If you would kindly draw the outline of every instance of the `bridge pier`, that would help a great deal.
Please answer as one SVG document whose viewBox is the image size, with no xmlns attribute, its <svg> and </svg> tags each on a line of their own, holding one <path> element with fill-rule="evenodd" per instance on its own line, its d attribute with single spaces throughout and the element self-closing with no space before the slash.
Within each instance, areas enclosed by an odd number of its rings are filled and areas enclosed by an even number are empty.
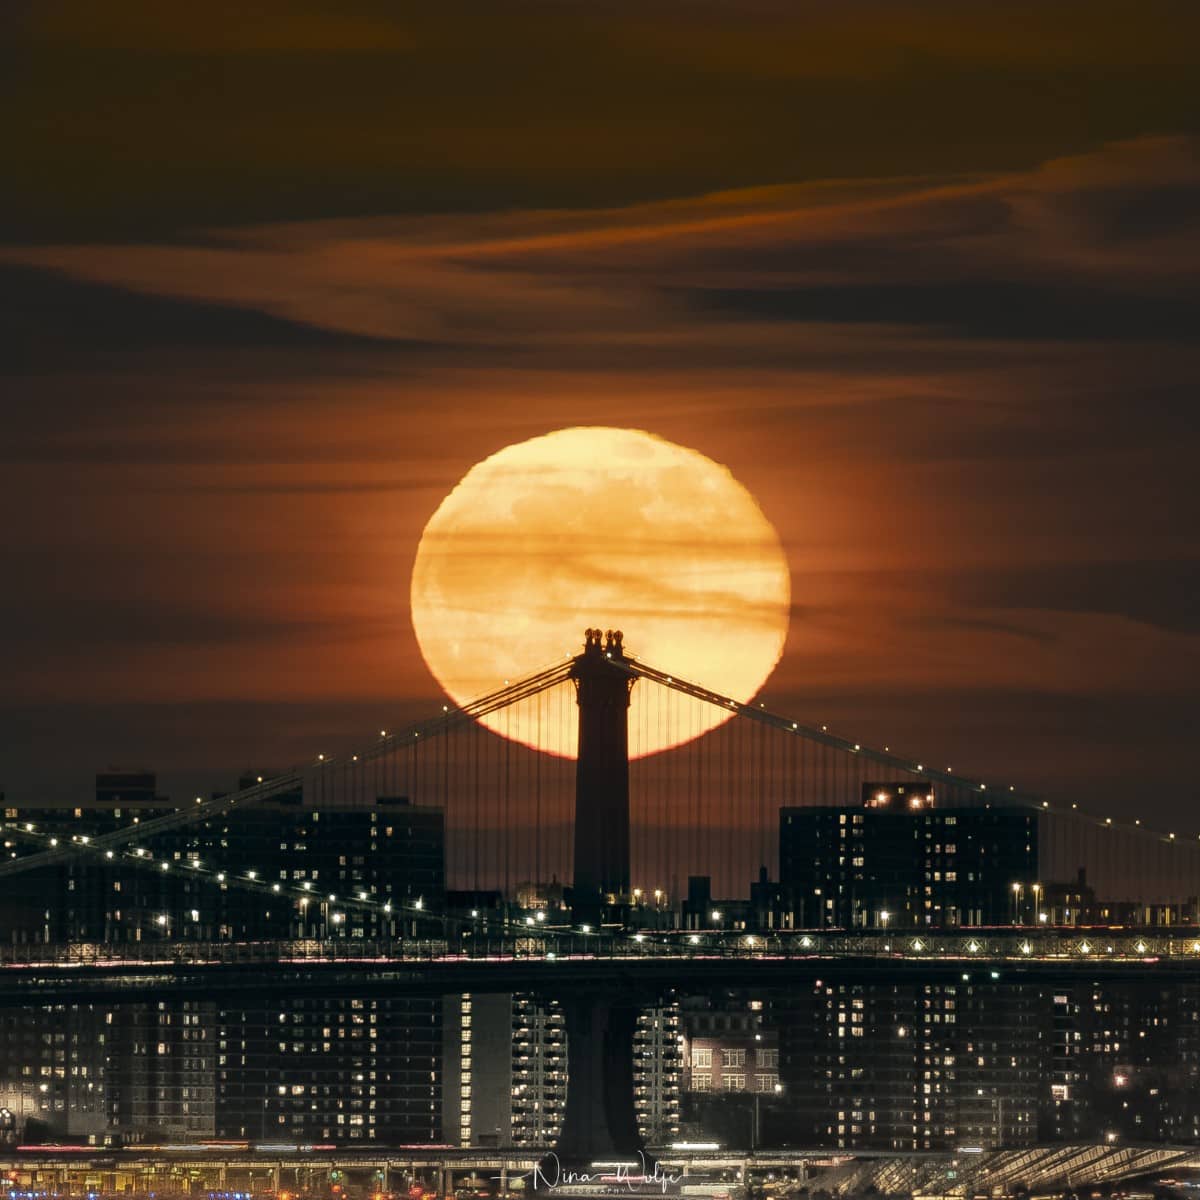
<svg viewBox="0 0 1200 1200">
<path fill-rule="evenodd" d="M 638 1129 L 634 1104 L 633 1041 L 639 1009 L 634 1003 L 591 993 L 577 992 L 558 997 L 564 1011 L 567 1037 L 568 1075 L 566 1104 L 561 1134 L 555 1151 L 562 1166 L 574 1169 L 597 1160 L 635 1160 L 644 1147 Z"/>
</svg>

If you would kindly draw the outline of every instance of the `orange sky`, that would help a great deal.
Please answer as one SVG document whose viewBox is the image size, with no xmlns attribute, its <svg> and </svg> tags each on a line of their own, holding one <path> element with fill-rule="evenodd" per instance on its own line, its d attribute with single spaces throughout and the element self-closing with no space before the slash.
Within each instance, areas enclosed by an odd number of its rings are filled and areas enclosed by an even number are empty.
<svg viewBox="0 0 1200 1200">
<path fill-rule="evenodd" d="M 430 121 L 405 121 L 402 92 L 389 93 L 393 142 L 374 107 L 361 123 L 309 124 L 304 97 L 233 120 L 249 56 L 269 80 L 306 62 L 331 84 L 391 56 L 482 55 L 487 21 L 462 35 L 436 22 L 404 28 L 377 5 L 205 32 L 171 18 L 99 28 L 79 5 L 31 6 L 22 35 L 67 81 L 76 53 L 131 65 L 89 110 L 35 106 L 59 157 L 18 142 L 19 188 L 0 262 L 12 339 L 5 361 L 3 595 L 8 719 L 0 787 L 28 792 L 53 746 L 59 788 L 112 761 L 143 762 L 183 781 L 305 755 L 318 730 L 344 736 L 440 703 L 408 624 L 408 575 L 422 525 L 471 464 L 511 442 L 581 422 L 643 427 L 729 465 L 780 531 L 792 573 L 792 634 L 766 699 L 798 716 L 1115 809 L 1132 794 L 1167 813 L 1195 796 L 1189 773 L 1200 662 L 1194 492 L 1199 165 L 1187 105 L 1172 105 L 1179 38 L 1122 39 L 1105 6 L 1082 32 L 1065 6 L 1035 7 L 1044 29 L 1004 35 L 929 4 L 927 22 L 897 31 L 869 4 L 818 24 L 800 65 L 771 33 L 784 10 L 764 4 L 733 26 L 719 4 L 679 36 L 656 8 L 614 23 L 595 61 L 582 54 L 583 23 L 504 46 L 514 62 L 554 45 L 578 58 L 578 87 L 534 96 L 472 75 L 470 96 L 439 94 Z M 806 97 L 845 97 L 854 90 L 894 95 L 905 122 L 889 134 L 843 103 L 821 109 L 842 143 L 801 121 Z M 978 138 L 968 144 L 944 110 L 968 65 Z M 914 63 L 945 84 L 941 127 L 909 127 L 925 110 Z M 1103 68 L 1120 96 L 1152 77 L 1131 118 L 1084 81 Z M 619 56 L 628 90 L 600 96 L 603 53 Z M 706 124 L 714 94 L 744 105 Z M 1047 91 L 1054 76 L 1079 82 L 1072 101 Z M 37 84 L 23 74 L 8 85 L 31 103 Z M 1030 84 L 1003 113 L 1012 79 Z M 1071 124 L 1086 109 L 1098 139 Z M 60 186 L 74 160 L 79 187 Z"/>
</svg>

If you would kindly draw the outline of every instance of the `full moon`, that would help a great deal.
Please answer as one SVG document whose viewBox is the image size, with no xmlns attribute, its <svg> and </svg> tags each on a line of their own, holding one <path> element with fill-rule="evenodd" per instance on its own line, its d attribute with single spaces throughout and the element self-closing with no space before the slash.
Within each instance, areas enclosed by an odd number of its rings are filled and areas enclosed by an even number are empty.
<svg viewBox="0 0 1200 1200">
<path fill-rule="evenodd" d="M 421 537 L 412 574 L 410 610 L 419 645 L 430 671 L 458 706 L 581 651 L 585 627 L 622 629 L 627 656 L 745 703 L 757 693 L 782 655 L 790 611 L 790 577 L 779 537 L 751 494 L 726 467 L 697 452 L 640 430 L 577 426 L 508 446 L 471 468 L 433 514 Z M 630 757 L 653 754 L 690 740 L 727 721 L 732 714 L 691 699 L 668 709 L 666 689 L 643 681 L 631 690 Z M 481 718 L 487 728 L 553 755 L 575 756 L 577 731 L 573 719 L 515 731 L 502 712 Z"/>
</svg>

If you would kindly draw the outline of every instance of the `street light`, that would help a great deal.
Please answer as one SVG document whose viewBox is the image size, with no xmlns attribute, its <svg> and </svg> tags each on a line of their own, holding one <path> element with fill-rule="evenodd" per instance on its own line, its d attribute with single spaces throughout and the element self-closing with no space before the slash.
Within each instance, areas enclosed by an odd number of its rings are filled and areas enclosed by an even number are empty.
<svg viewBox="0 0 1200 1200">
<path fill-rule="evenodd" d="M 886 929 L 889 918 L 890 920 L 891 913 L 887 910 L 881 910 L 879 915 L 881 923 L 884 929 Z"/>
<path fill-rule="evenodd" d="M 753 1152 L 757 1149 L 760 1139 L 760 1104 L 762 1091 L 755 1091 L 754 1099 L 753 1125 L 751 1143 L 751 1151 Z M 783 1085 L 775 1081 L 772 1091 L 775 1096 L 781 1095 L 783 1091 Z"/>
</svg>

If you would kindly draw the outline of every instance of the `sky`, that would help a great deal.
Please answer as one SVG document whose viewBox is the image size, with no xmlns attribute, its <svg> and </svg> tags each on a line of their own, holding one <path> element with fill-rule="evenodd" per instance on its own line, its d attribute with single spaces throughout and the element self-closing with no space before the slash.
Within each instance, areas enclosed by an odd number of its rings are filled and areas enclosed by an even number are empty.
<svg viewBox="0 0 1200 1200">
<path fill-rule="evenodd" d="M 471 465 L 510 444 L 570 425 L 643 428 L 727 464 L 778 530 L 791 572 L 792 617 L 784 656 L 761 696 L 772 709 L 1108 812 L 1187 822 L 1194 809 L 1200 639 L 1196 389 L 1200 376 L 1200 92 L 1191 76 L 1200 15 L 1194 3 L 676 3 L 336 4 L 95 5 L 78 0 L 18 1 L 0 15 L 0 119 L 7 183 L 0 191 L 0 640 L 0 788 L 15 796 L 86 794 L 91 773 L 111 765 L 156 768 L 167 791 L 180 794 L 441 708 L 409 620 L 409 577 L 423 525 Z"/>
</svg>

